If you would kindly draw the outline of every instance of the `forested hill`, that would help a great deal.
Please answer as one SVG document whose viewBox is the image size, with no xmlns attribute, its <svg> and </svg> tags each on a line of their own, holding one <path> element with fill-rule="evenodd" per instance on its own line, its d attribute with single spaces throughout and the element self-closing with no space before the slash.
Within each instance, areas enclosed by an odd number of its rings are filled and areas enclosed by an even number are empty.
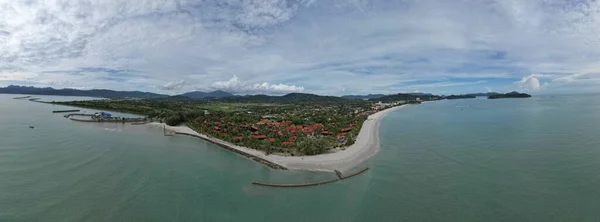
<svg viewBox="0 0 600 222">
<path fill-rule="evenodd" d="M 369 94 L 367 95 L 346 95 L 342 96 L 342 98 L 353 99 L 372 99 L 379 98 L 385 96 L 384 94 Z"/>
<path fill-rule="evenodd" d="M 0 93 L 9 94 L 20 94 L 43 95 L 49 95 L 72 96 L 101 97 L 104 98 L 164 98 L 169 96 L 167 95 L 137 91 L 118 91 L 102 89 L 83 90 L 73 89 L 55 89 L 50 87 L 42 88 L 22 86 L 11 85 L 3 88 L 0 87 Z"/>
<path fill-rule="evenodd" d="M 180 95 L 183 96 L 195 99 L 214 98 L 221 98 L 232 97 L 236 96 L 232 94 L 224 91 L 219 90 L 215 90 L 217 91 L 209 92 L 198 91 L 188 92 Z"/>
<path fill-rule="evenodd" d="M 343 102 L 347 102 L 351 100 L 339 97 L 331 96 L 323 96 L 311 94 L 301 93 L 291 93 L 281 96 L 255 95 L 240 96 L 223 98 L 219 99 L 221 101 L 233 102 L 250 103 L 280 103 L 284 104 L 301 103 L 320 103 Z"/>
<path fill-rule="evenodd" d="M 398 94 L 394 94 L 385 96 L 378 98 L 370 99 L 370 101 L 375 101 L 375 102 L 379 101 L 385 103 L 395 102 L 400 101 L 415 101 L 418 99 L 421 101 L 439 100 L 441 97 L 433 95 L 427 94 L 428 95 L 423 94 L 425 95 L 404 94 L 400 93 Z"/>
</svg>

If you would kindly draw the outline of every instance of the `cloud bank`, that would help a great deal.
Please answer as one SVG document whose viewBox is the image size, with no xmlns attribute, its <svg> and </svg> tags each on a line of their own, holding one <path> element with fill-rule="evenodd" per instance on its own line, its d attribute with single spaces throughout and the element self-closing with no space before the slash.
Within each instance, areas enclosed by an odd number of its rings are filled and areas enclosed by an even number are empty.
<svg viewBox="0 0 600 222">
<path fill-rule="evenodd" d="M 272 1 L 254 0 L 242 1 L 232 0 L 210 1 L 197 0 L 95 1 L 88 0 L 22 1 L 0 1 L 0 86 L 14 84 L 42 86 L 129 89 L 149 91 L 165 90 L 173 94 L 198 88 L 222 87 L 244 93 L 276 93 L 298 91 L 323 94 L 390 93 L 420 91 L 446 94 L 481 91 L 485 86 L 499 92 L 517 89 L 527 89 L 540 93 L 562 92 L 599 91 L 600 39 L 600 1 L 503 1 L 499 0 L 481 1 L 404 0 L 400 1 L 372 0 L 276 0 Z M 222 81 L 235 75 L 243 86 L 229 87 L 231 81 Z"/>
<path fill-rule="evenodd" d="M 212 84 L 212 88 L 216 89 L 238 94 L 284 94 L 296 92 L 303 92 L 305 88 L 293 85 L 277 84 L 269 84 L 268 82 L 258 83 L 250 83 L 239 80 L 237 76 L 233 76 L 232 78 L 226 81 L 219 81 Z"/>
<path fill-rule="evenodd" d="M 160 89 L 165 90 L 172 90 L 179 89 L 183 87 L 185 83 L 185 80 L 181 80 L 179 81 L 173 82 L 169 82 L 161 86 Z"/>
</svg>

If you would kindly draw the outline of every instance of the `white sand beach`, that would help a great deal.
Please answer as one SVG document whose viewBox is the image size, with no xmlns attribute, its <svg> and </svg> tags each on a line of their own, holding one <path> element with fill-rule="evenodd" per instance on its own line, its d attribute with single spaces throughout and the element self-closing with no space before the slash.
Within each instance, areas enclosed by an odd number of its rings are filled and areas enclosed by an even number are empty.
<svg viewBox="0 0 600 222">
<path fill-rule="evenodd" d="M 272 162 L 290 169 L 314 171 L 332 171 L 336 169 L 343 172 L 353 168 L 375 155 L 379 149 L 379 129 L 380 123 L 385 115 L 406 106 L 404 105 L 387 109 L 376 113 L 369 116 L 363 124 L 355 143 L 344 150 L 340 150 L 334 153 L 330 153 L 311 156 L 292 156 L 268 155 L 261 151 L 240 146 L 218 139 L 206 136 L 197 132 L 186 126 L 170 126 L 160 123 L 155 122 L 147 124 L 148 126 L 161 128 L 165 126 L 167 130 L 196 136 L 211 142 L 225 145 L 240 151 Z"/>
</svg>

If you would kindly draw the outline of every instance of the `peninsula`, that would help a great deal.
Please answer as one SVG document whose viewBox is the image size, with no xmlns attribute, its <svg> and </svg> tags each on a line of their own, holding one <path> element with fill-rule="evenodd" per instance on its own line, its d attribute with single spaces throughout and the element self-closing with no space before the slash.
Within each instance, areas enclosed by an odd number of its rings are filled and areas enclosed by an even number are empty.
<svg viewBox="0 0 600 222">
<path fill-rule="evenodd" d="M 159 127 L 171 132 L 198 137 L 277 169 L 297 169 L 318 171 L 347 170 L 365 161 L 377 152 L 379 145 L 378 133 L 380 121 L 386 114 L 409 104 L 419 104 L 424 101 L 471 98 L 474 96 L 439 96 L 428 94 L 396 94 L 380 96 L 370 99 L 357 97 L 349 98 L 298 93 L 293 93 L 282 96 L 252 95 L 246 96 L 235 96 L 205 99 L 193 99 L 183 95 L 173 96 L 164 98 L 132 99 L 117 98 L 113 99 L 61 102 L 52 102 L 55 104 L 125 112 L 144 115 L 149 127 Z"/>
</svg>

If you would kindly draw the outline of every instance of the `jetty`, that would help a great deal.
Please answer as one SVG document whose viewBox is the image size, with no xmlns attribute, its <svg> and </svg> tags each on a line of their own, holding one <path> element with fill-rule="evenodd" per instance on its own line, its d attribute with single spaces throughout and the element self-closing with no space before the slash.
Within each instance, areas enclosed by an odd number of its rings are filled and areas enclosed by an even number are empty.
<svg viewBox="0 0 600 222">
<path fill-rule="evenodd" d="M 252 182 L 252 184 L 261 186 L 276 187 L 302 187 L 315 186 L 322 185 L 335 182 L 346 179 L 356 176 L 365 172 L 370 168 L 368 167 L 365 168 L 355 173 L 345 176 L 341 176 L 341 172 L 338 174 L 339 171 L 336 170 L 336 175 L 337 173 L 339 178 L 324 181 L 312 182 L 303 183 L 287 184 L 272 183 L 266 182 L 262 182 L 256 181 Z"/>
<path fill-rule="evenodd" d="M 60 113 L 75 112 L 80 112 L 80 110 L 56 110 L 52 112 L 55 113 Z"/>
<path fill-rule="evenodd" d="M 86 116 L 91 117 L 94 115 L 90 114 L 75 113 L 73 114 L 67 114 L 63 116 L 66 118 L 70 118 L 72 116 Z"/>
<path fill-rule="evenodd" d="M 22 97 L 16 97 L 12 99 L 27 99 L 32 97 L 30 96 L 24 96 Z"/>
</svg>

